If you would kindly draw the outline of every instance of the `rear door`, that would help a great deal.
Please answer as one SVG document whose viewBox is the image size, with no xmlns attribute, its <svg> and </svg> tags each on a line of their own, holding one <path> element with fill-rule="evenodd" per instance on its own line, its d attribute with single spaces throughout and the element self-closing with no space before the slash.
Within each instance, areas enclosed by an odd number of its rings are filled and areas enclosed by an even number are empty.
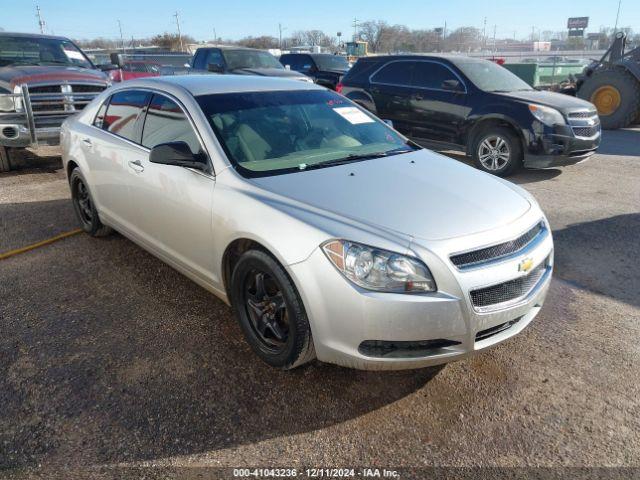
<svg viewBox="0 0 640 480">
<path fill-rule="evenodd" d="M 82 146 L 87 158 L 91 158 L 91 168 L 101 213 L 109 217 L 112 223 L 129 230 L 135 230 L 136 213 L 132 207 L 129 186 L 133 169 L 146 155 L 144 151 L 137 143 L 140 132 L 142 113 L 151 97 L 150 93 L 137 90 L 124 90 L 113 94 L 99 110 L 94 122 L 93 136 L 82 139 Z"/>
<path fill-rule="evenodd" d="M 394 128 L 404 134 L 409 134 L 411 126 L 412 116 L 410 100 L 412 92 L 411 79 L 414 62 L 402 60 L 388 62 L 370 76 L 370 87 L 369 91 L 374 101 L 378 116 L 384 120 L 392 120 Z"/>
<path fill-rule="evenodd" d="M 410 136 L 417 139 L 426 139 L 449 143 L 459 143 L 463 125 L 470 111 L 467 102 L 467 90 L 462 78 L 447 65 L 436 61 L 419 60 L 415 62 L 413 70 L 411 83 L 413 88 L 409 102 L 409 108 L 411 112 L 411 121 Z M 452 89 L 455 81 L 458 85 L 457 89 Z"/>
</svg>

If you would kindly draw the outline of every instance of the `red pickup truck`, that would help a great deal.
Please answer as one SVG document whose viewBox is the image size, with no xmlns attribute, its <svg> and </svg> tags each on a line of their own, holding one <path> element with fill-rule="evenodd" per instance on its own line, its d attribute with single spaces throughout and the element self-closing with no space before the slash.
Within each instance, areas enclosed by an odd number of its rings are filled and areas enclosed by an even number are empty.
<svg viewBox="0 0 640 480">
<path fill-rule="evenodd" d="M 119 82 L 127 80 L 145 77 L 151 77 L 160 76 L 160 65 L 156 63 L 144 61 L 126 61 L 121 66 L 121 68 L 109 71 L 109 76 L 113 82 Z"/>
</svg>

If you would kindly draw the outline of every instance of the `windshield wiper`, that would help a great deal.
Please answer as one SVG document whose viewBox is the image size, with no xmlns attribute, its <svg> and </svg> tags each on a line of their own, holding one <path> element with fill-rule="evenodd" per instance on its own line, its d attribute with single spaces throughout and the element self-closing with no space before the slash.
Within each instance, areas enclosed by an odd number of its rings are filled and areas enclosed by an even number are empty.
<svg viewBox="0 0 640 480">
<path fill-rule="evenodd" d="M 298 169 L 302 170 L 334 166 L 343 165 L 359 161 L 380 158 L 406 153 L 413 151 L 415 150 L 411 148 L 402 147 L 394 149 L 388 151 L 368 153 L 366 154 L 352 154 L 336 159 L 328 160 L 312 164 L 300 164 Z"/>
</svg>

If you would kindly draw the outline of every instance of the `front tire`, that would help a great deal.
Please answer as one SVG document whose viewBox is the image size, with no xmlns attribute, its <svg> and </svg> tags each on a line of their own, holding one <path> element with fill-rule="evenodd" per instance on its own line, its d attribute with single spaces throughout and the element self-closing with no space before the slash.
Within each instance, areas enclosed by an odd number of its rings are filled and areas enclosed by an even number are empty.
<svg viewBox="0 0 640 480">
<path fill-rule="evenodd" d="M 481 170 L 502 177 L 508 176 L 512 174 L 522 166 L 522 157 L 523 159 L 522 146 L 520 140 L 512 130 L 504 127 L 495 126 L 484 129 L 476 135 L 472 147 L 472 155 L 476 167 Z"/>
<path fill-rule="evenodd" d="M 83 230 L 90 235 L 94 237 L 102 237 L 110 234 L 113 230 L 109 227 L 102 224 L 99 218 L 98 213 L 84 177 L 78 167 L 71 172 L 70 181 L 71 193 L 74 210 Z"/>
<path fill-rule="evenodd" d="M 10 171 L 11 170 L 11 166 L 8 149 L 4 146 L 0 146 L 0 173 L 5 173 Z"/>
<path fill-rule="evenodd" d="M 267 253 L 257 250 L 249 250 L 240 257 L 233 271 L 230 284 L 231 301 L 237 318 L 247 341 L 256 354 L 265 362 L 271 366 L 285 370 L 297 367 L 314 359 L 315 355 L 309 322 L 304 307 L 297 291 L 284 269 Z"/>
</svg>

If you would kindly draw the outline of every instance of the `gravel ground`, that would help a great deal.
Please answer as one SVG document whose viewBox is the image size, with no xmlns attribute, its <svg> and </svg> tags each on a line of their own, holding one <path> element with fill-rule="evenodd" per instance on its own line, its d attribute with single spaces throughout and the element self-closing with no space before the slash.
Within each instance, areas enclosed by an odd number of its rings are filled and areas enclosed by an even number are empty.
<svg viewBox="0 0 640 480">
<path fill-rule="evenodd" d="M 510 467 L 640 467 L 640 276 L 637 264 L 640 253 L 640 129 L 606 132 L 600 153 L 585 163 L 560 170 L 525 171 L 511 179 L 534 194 L 550 219 L 556 240 L 556 273 L 546 305 L 531 326 L 515 338 L 483 354 L 437 369 L 396 372 L 360 372 L 318 363 L 284 374 L 260 363 L 245 344 L 229 307 L 120 235 L 95 240 L 83 234 L 0 262 L 0 471 L 20 477 L 51 475 L 86 477 L 139 475 L 135 467 L 155 465 L 166 469 L 142 469 L 147 478 L 161 471 L 199 479 L 199 467 L 277 466 Z M 0 253 L 76 228 L 66 183 L 55 150 L 27 156 L 21 170 L 0 176 Z"/>
</svg>

